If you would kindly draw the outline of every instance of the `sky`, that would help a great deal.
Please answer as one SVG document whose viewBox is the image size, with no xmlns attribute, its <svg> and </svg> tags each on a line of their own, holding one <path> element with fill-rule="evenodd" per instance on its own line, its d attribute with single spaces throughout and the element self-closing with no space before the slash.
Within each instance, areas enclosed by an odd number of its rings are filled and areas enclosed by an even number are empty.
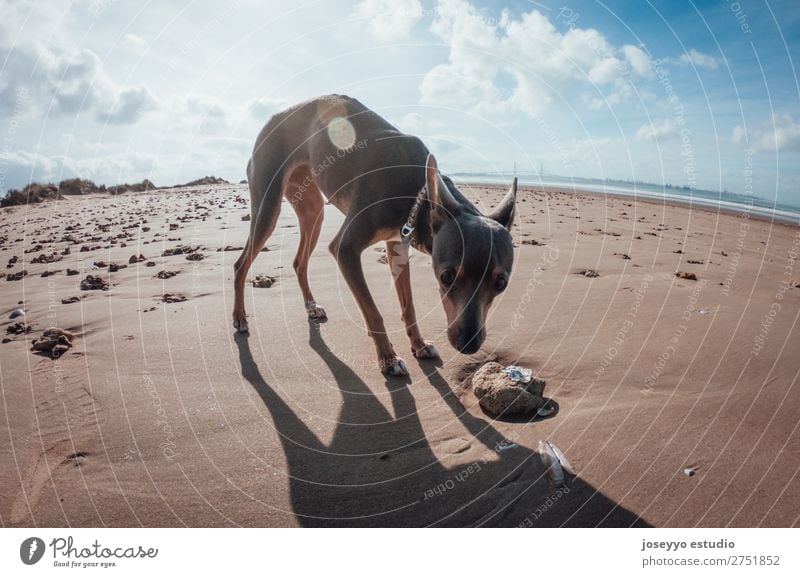
<svg viewBox="0 0 800 577">
<path fill-rule="evenodd" d="M 44 1 L 0 0 L 0 194 L 33 181 L 56 181 L 77 176 L 108 184 L 149 180 L 167 186 L 210 174 L 241 181 L 257 133 L 273 112 L 327 92 L 354 96 L 404 131 L 420 136 L 437 156 L 442 172 L 533 170 L 567 176 L 631 180 L 751 194 L 779 203 L 800 205 L 800 91 L 795 64 L 800 54 L 800 14 L 795 1 L 578 0 L 534 1 L 428 0 L 170 2 L 107 0 Z"/>
</svg>

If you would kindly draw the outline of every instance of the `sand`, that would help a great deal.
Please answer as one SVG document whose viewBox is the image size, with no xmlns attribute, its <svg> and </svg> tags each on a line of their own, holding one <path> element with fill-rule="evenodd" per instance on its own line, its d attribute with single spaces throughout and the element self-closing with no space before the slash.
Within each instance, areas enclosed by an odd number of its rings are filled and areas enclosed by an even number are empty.
<svg viewBox="0 0 800 577">
<path fill-rule="evenodd" d="M 800 311 L 800 265 L 791 260 L 800 247 L 800 229 L 682 206 L 560 191 L 522 190 L 514 233 L 517 260 L 510 286 L 491 309 L 487 342 L 478 354 L 468 358 L 451 349 L 429 257 L 418 253 L 411 258 L 414 296 L 423 335 L 437 344 L 442 361 L 416 361 L 410 353 L 388 271 L 373 248 L 364 253 L 365 270 L 395 346 L 409 364 L 410 379 L 386 378 L 378 372 L 361 316 L 326 247 L 343 218 L 331 206 L 310 266 L 312 290 L 330 319 L 321 325 L 308 322 L 291 264 L 299 238 L 294 214 L 285 203 L 276 231 L 250 271 L 277 279 L 270 288 L 247 287 L 250 336 L 235 336 L 231 325 L 233 263 L 246 240 L 248 204 L 245 187 L 216 185 L 109 196 L 93 195 L 0 210 L 1 262 L 19 257 L 5 272 L 21 280 L 0 279 L 1 330 L 22 319 L 34 327 L 0 346 L 0 524 L 8 526 L 791 526 L 800 525 L 800 386 L 800 333 L 796 325 Z M 484 414 L 466 383 L 469 375 L 486 359 L 527 366 L 548 383 L 544 395 L 559 405 L 556 413 L 545 419 L 502 419 Z M 557 443 L 577 472 L 562 489 L 552 488 L 536 451 L 540 439 Z M 74 332 L 72 347 L 57 359 L 30 351 L 31 342 L 52 325 Z M 489 208 L 503 190 L 468 186 L 464 192 Z M 111 283 L 107 290 L 79 290 L 80 282 L 90 273 Z M 55 262 L 31 263 L 36 256 L 66 249 L 71 251 Z M 186 244 L 203 259 L 161 253 Z M 91 265 L 102 262 L 129 265 L 113 272 Z M 7 317 L 21 305 L 28 311 L 24 319 Z M 693 273 L 698 280 L 679 278 L 675 273 Z"/>
</svg>

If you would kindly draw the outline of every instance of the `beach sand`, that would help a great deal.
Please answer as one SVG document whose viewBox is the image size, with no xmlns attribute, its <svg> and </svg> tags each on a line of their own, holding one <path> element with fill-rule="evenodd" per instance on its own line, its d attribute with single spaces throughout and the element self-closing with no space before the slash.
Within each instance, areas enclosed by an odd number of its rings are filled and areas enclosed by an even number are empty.
<svg viewBox="0 0 800 577">
<path fill-rule="evenodd" d="M 363 254 L 365 271 L 395 347 L 409 364 L 410 379 L 386 378 L 375 367 L 374 350 L 357 307 L 326 247 L 343 217 L 328 206 L 321 240 L 311 259 L 311 287 L 330 319 L 322 325 L 308 323 L 292 266 L 299 235 L 294 213 L 285 203 L 278 227 L 250 272 L 278 278 L 272 288 L 246 288 L 250 336 L 235 336 L 231 323 L 233 263 L 246 240 L 249 194 L 243 185 L 161 190 L 113 197 L 93 195 L 0 210 L 1 263 L 19 257 L 5 273 L 29 272 L 19 281 L 0 279 L 3 328 L 23 319 L 34 329 L 0 345 L 0 519 L 3 526 L 648 526 L 797 526 L 800 522 L 800 329 L 800 300 L 797 227 L 682 206 L 562 191 L 520 190 L 515 237 L 517 259 L 510 285 L 491 309 L 486 343 L 475 357 L 460 356 L 447 342 L 445 320 L 429 257 L 416 252 L 411 261 L 415 304 L 423 335 L 436 343 L 443 360 L 417 362 L 410 353 L 388 269 L 372 247 Z M 528 366 L 548 383 L 544 393 L 560 407 L 550 418 L 529 420 L 495 418 L 483 412 L 468 387 L 468 375 L 487 359 Z M 536 451 L 542 438 L 558 444 L 578 474 L 561 489 L 552 488 Z M 30 351 L 31 341 L 52 325 L 75 332 L 73 347 L 56 360 Z M 487 209 L 499 200 L 503 189 L 472 186 L 463 190 Z M 109 280 L 111 289 L 83 291 L 77 286 L 89 273 Z M 180 245 L 200 246 L 201 261 L 162 252 Z M 32 264 L 34 256 L 72 249 L 57 262 Z M 91 266 L 97 261 L 129 265 L 115 272 Z M 7 319 L 20 305 L 28 311 L 25 318 Z M 675 272 L 695 273 L 697 280 L 677 278 Z M 179 271 L 169 279 L 156 278 L 161 271 Z M 142 254 L 147 261 L 128 264 L 131 256 Z M 595 279 L 577 273 L 586 269 L 598 271 Z"/>
</svg>

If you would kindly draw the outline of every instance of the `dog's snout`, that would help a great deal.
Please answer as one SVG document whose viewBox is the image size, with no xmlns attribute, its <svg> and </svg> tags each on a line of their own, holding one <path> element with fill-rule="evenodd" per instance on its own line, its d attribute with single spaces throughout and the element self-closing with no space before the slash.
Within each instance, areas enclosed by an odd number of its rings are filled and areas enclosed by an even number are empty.
<svg viewBox="0 0 800 577">
<path fill-rule="evenodd" d="M 482 344 L 485 338 L 485 331 L 481 329 L 477 330 L 459 331 L 450 339 L 451 343 L 457 350 L 463 354 L 472 354 L 478 351 Z"/>
</svg>

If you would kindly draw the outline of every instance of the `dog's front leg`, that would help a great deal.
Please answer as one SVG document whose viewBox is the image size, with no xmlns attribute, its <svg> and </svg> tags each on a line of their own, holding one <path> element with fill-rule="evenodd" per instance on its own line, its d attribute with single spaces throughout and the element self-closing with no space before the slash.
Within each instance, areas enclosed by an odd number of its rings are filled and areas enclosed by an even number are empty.
<svg viewBox="0 0 800 577">
<path fill-rule="evenodd" d="M 387 259 L 394 282 L 401 308 L 402 317 L 411 345 L 412 354 L 417 358 L 438 358 L 439 354 L 432 342 L 423 339 L 416 320 L 410 277 L 409 256 L 409 245 L 399 241 L 387 241 L 386 245 L 387 253 Z"/>
<path fill-rule="evenodd" d="M 401 376 L 408 375 L 408 370 L 404 361 L 395 354 L 393 347 L 387 335 L 382 317 L 375 304 L 368 287 L 364 275 L 361 260 L 361 253 L 364 247 L 354 243 L 346 238 L 342 238 L 342 232 L 348 229 L 346 222 L 339 234 L 331 243 L 330 248 L 348 285 L 358 304 L 367 325 L 368 334 L 374 341 L 377 353 L 379 366 L 382 372 L 388 375 Z"/>
</svg>

